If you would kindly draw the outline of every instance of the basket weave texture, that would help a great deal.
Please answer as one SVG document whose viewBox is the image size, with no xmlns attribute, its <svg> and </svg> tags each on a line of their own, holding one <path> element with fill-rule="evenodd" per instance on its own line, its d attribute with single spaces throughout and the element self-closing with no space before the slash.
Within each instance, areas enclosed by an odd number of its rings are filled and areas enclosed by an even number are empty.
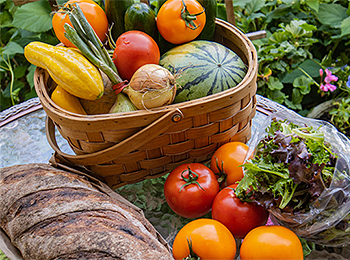
<svg viewBox="0 0 350 260">
<path fill-rule="evenodd" d="M 247 66 L 247 73 L 243 80 L 235 87 L 207 97 L 150 110 L 142 110 L 126 113 L 95 115 L 80 115 L 69 112 L 58 107 L 49 97 L 56 85 L 45 69 L 36 68 L 34 78 L 35 88 L 47 116 L 46 132 L 49 143 L 55 151 L 55 159 L 59 162 L 83 167 L 104 181 L 112 188 L 117 188 L 124 185 L 141 181 L 147 178 L 156 178 L 166 174 L 182 163 L 195 162 L 205 163 L 209 161 L 217 148 L 221 145 L 230 141 L 236 141 L 247 142 L 251 136 L 251 123 L 256 111 L 256 100 L 257 56 L 255 48 L 249 39 L 232 25 L 217 18 L 216 23 L 215 41 L 224 45 L 238 54 Z M 57 145 L 55 137 L 55 127 L 66 140 L 77 155 L 64 154 Z"/>
</svg>

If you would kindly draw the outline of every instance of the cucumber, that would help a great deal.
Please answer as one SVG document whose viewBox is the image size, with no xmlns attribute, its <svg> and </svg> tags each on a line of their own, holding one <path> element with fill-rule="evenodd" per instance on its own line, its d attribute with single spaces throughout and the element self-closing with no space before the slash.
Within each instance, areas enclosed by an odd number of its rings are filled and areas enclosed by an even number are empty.
<svg viewBox="0 0 350 260">
<path fill-rule="evenodd" d="M 128 8 L 125 13 L 125 29 L 126 31 L 133 30 L 137 30 L 142 31 L 146 33 L 152 37 L 157 43 L 158 41 L 158 34 L 154 12 L 148 4 L 141 2 L 139 3 L 135 3 Z"/>
<path fill-rule="evenodd" d="M 115 42 L 119 36 L 123 33 L 125 32 L 125 21 L 124 23 L 126 9 L 127 10 L 133 3 L 134 5 L 134 0 L 105 0 L 105 10 L 110 26 L 113 22 L 112 33 L 112 37 Z"/>
<path fill-rule="evenodd" d="M 160 33 L 158 33 L 158 39 L 159 47 L 161 55 L 168 51 L 169 50 L 176 46 L 176 45 L 167 41 L 162 37 Z M 167 0 L 158 0 L 157 3 L 157 12 L 161 7 Z"/>
<path fill-rule="evenodd" d="M 215 31 L 215 21 L 217 13 L 217 0 L 196 0 L 204 7 L 206 15 L 206 23 L 204 28 L 200 35 L 195 39 L 197 40 L 213 40 Z"/>
</svg>

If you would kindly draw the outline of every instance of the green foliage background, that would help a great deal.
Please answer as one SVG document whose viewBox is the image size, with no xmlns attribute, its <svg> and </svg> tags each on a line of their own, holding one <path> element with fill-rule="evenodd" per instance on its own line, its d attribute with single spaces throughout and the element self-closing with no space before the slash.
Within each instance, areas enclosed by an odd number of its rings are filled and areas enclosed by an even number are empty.
<svg viewBox="0 0 350 260">
<path fill-rule="evenodd" d="M 36 96 L 33 79 L 35 66 L 30 64 L 24 57 L 24 48 L 29 42 L 36 41 L 46 42 L 52 44 L 57 44 L 58 41 L 52 29 L 51 14 L 51 8 L 47 0 L 43 0 L 31 3 L 21 6 L 15 6 L 12 0 L 0 0 L 0 27 L 1 31 L 0 46 L 0 78 L 1 82 L 0 99 L 0 111 L 31 98 Z"/>
</svg>

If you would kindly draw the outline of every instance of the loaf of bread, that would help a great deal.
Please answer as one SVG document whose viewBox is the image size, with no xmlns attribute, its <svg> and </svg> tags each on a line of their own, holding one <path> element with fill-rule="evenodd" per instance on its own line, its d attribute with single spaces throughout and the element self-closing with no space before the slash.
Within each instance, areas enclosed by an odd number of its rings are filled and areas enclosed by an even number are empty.
<svg viewBox="0 0 350 260">
<path fill-rule="evenodd" d="M 6 232 L 14 246 L 16 246 L 22 254 L 24 259 L 42 260 L 53 259 L 133 259 L 173 259 L 168 247 L 160 241 L 158 233 L 141 212 L 124 201 L 114 198 L 98 189 L 82 176 L 74 173 L 58 169 L 45 164 L 28 164 L 8 167 L 0 169 L 0 226 Z"/>
</svg>

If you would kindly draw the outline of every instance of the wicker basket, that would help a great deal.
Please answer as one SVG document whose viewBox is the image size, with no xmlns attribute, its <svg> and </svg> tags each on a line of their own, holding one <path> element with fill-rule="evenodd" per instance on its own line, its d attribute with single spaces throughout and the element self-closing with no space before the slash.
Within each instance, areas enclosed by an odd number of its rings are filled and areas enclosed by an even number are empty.
<svg viewBox="0 0 350 260">
<path fill-rule="evenodd" d="M 34 79 L 36 91 L 47 114 L 47 121 L 46 130 L 49 143 L 55 151 L 55 159 L 59 162 L 83 167 L 106 182 L 111 188 L 117 188 L 126 184 L 133 183 L 149 178 L 159 177 L 167 173 L 182 163 L 191 162 L 208 162 L 216 149 L 221 145 L 230 141 L 238 141 L 247 142 L 251 136 L 251 121 L 256 111 L 256 98 L 257 56 L 255 48 L 249 39 L 232 25 L 217 18 L 216 25 L 215 41 L 220 43 L 231 49 L 239 55 L 248 67 L 247 74 L 238 86 L 210 96 L 178 104 L 174 104 L 150 111 L 142 110 L 122 114 L 84 115 L 79 115 L 65 111 L 52 102 L 49 95 L 56 85 L 47 72 L 41 68 L 36 69 Z M 55 126 L 59 130 L 60 134 L 66 139 L 76 155 L 64 154 L 58 147 L 55 137 Z"/>
</svg>

